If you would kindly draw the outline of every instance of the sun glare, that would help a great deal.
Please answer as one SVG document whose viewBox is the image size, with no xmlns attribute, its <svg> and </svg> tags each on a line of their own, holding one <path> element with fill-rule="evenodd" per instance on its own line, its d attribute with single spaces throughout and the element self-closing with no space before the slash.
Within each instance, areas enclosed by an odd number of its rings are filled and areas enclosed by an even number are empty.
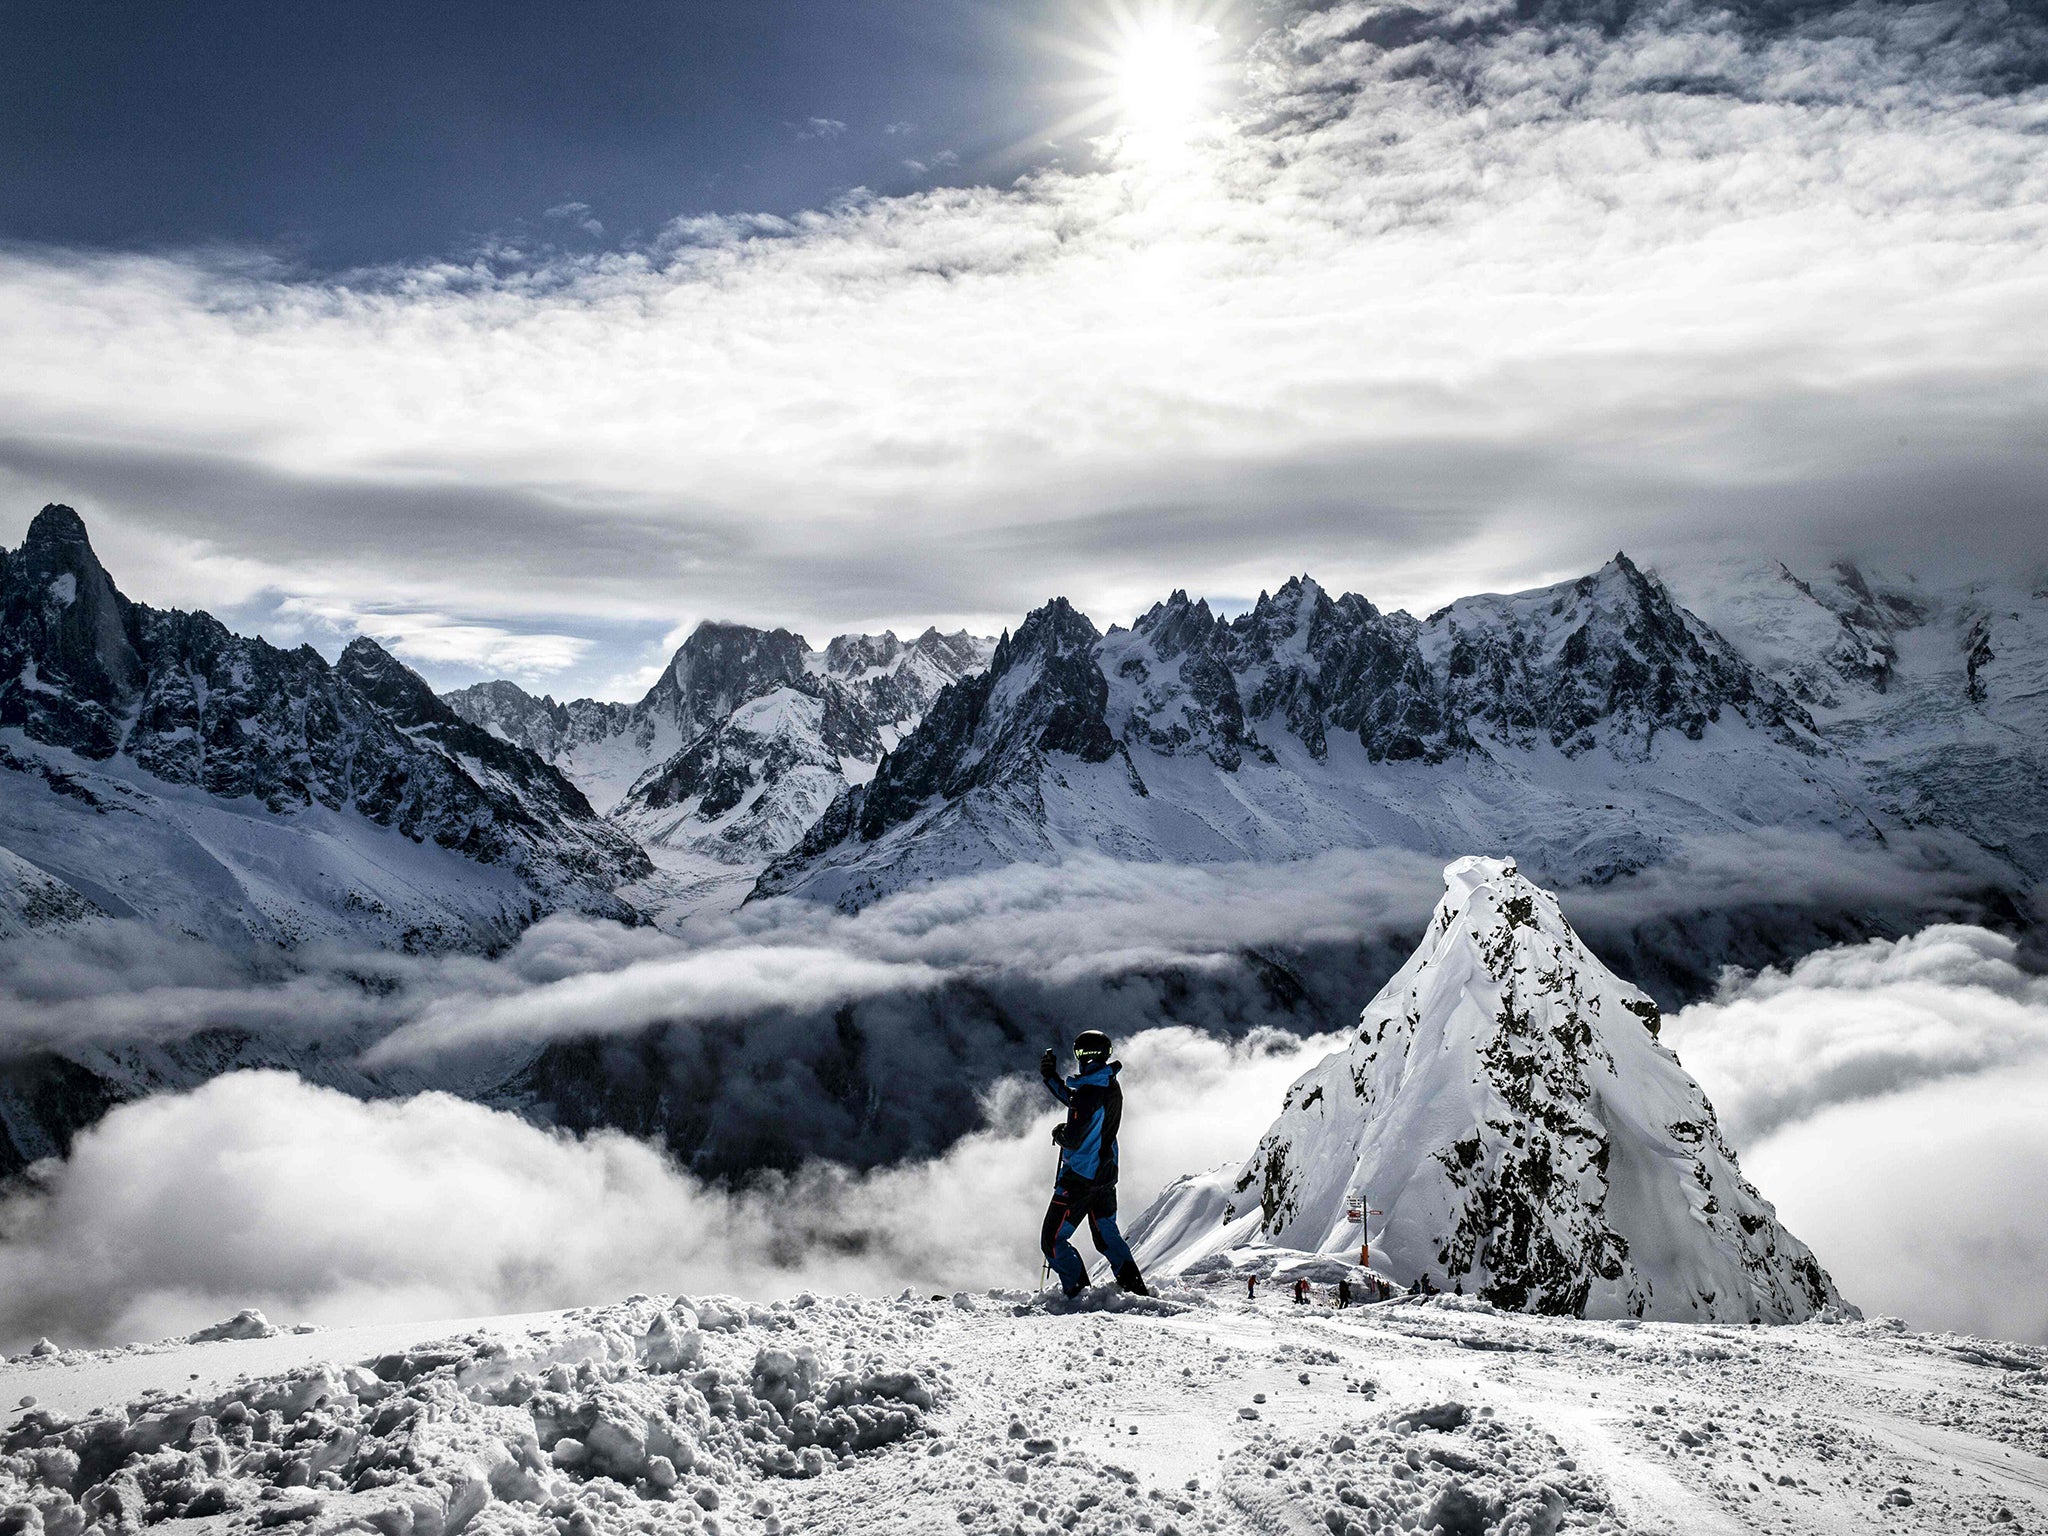
<svg viewBox="0 0 2048 1536">
<path fill-rule="evenodd" d="M 1126 126 L 1143 131 L 1166 133 L 1182 131 L 1194 123 L 1209 103 L 1211 64 L 1209 56 L 1216 42 L 1215 30 L 1162 12 L 1144 19 L 1120 41 L 1116 82 L 1117 114 Z"/>
<path fill-rule="evenodd" d="M 1104 0 L 1080 21 L 1087 36 L 1049 41 L 1084 65 L 1087 73 L 1071 87 L 1084 104 L 1052 132 L 1054 138 L 1068 132 L 1110 132 L 1154 146 L 1187 140 L 1225 106 L 1228 46 L 1221 26 L 1235 0 Z"/>
</svg>

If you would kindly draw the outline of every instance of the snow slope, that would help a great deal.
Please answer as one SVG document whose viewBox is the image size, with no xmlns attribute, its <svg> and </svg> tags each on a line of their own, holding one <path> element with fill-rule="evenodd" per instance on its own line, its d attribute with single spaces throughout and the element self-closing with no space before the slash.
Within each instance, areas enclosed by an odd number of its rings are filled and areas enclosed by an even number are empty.
<svg viewBox="0 0 2048 1536">
<path fill-rule="evenodd" d="M 1801 698 L 1824 737 L 1860 765 L 1873 798 L 1905 824 L 1952 827 L 2031 871 L 2048 865 L 2048 576 L 1942 581 L 1867 571 L 1850 562 L 1797 574 L 1781 562 L 1746 556 L 1678 568 L 1670 578 L 1675 589 L 1753 661 Z"/>
<path fill-rule="evenodd" d="M 103 911 L 77 890 L 3 847 L 0 847 L 0 940 L 23 937 L 33 933 L 63 929 L 106 916 Z"/>
<path fill-rule="evenodd" d="M 1657 1036 L 1657 1005 L 1602 966 L 1570 929 L 1551 894 L 1523 878 L 1512 861 L 1465 857 L 1446 868 L 1446 890 L 1414 955 L 1365 1008 L 1352 1043 L 1305 1074 L 1288 1090 L 1280 1115 L 1234 1180 L 1209 1174 L 1170 1186 L 1130 1230 L 1142 1264 L 1171 1273 L 1223 1250 L 1258 1243 L 1335 1256 L 1357 1252 L 1361 1231 L 1346 1207 L 1353 1195 L 1366 1201 L 1374 1263 L 1403 1285 L 1421 1277 L 1505 1307 L 1566 1315 L 1725 1322 L 1797 1322 L 1843 1304 L 1830 1278 L 1742 1174 L 1703 1093 Z"/>
<path fill-rule="evenodd" d="M 1452 1297 L 1358 1308 L 1302 1307 L 1221 1284 L 1176 1287 L 1155 1303 L 1095 1297 L 1074 1312 L 1019 1291 L 892 1301 L 804 1296 L 772 1306 L 660 1297 L 554 1314 L 28 1357 L 0 1365 L 0 1397 L 40 1401 L 0 1417 L 0 1521 L 27 1533 L 149 1529 L 447 1532 L 994 1533 L 1357 1533 L 1405 1530 L 1509 1536 L 1555 1531 L 1966 1532 L 2037 1529 L 2048 1516 L 2048 1351 L 1908 1332 L 1892 1321 L 1749 1328 L 1527 1318 Z"/>
</svg>

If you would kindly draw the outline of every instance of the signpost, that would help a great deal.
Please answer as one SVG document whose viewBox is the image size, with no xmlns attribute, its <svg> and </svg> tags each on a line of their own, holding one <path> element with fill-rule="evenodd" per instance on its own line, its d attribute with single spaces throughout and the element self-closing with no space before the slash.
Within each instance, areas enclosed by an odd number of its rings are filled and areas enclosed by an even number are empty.
<svg viewBox="0 0 2048 1536">
<path fill-rule="evenodd" d="M 1347 1195 L 1346 1204 L 1347 1220 L 1361 1225 L 1360 1263 L 1361 1267 L 1369 1268 L 1369 1230 L 1366 1223 L 1367 1216 L 1383 1215 L 1384 1211 L 1368 1208 L 1364 1194 L 1355 1192 Z"/>
</svg>

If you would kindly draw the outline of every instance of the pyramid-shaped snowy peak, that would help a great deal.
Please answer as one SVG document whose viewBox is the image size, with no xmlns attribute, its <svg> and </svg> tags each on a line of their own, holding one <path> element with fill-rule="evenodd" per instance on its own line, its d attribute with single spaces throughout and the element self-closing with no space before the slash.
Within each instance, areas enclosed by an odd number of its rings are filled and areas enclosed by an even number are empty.
<svg viewBox="0 0 2048 1536">
<path fill-rule="evenodd" d="M 1408 1283 L 1419 1275 L 1506 1308 L 1573 1315 L 1686 1321 L 1795 1322 L 1842 1302 L 1830 1278 L 1741 1173 L 1702 1090 L 1657 1038 L 1657 1006 L 1598 962 L 1564 919 L 1554 896 L 1524 878 L 1511 860 L 1466 857 L 1446 869 L 1447 890 L 1417 951 L 1365 1009 L 1354 1041 L 1297 1080 L 1253 1157 L 1238 1173 L 1191 1178 L 1169 1188 L 1133 1229 L 1151 1266 L 1174 1270 L 1226 1249 L 1266 1245 L 1333 1255 L 1358 1253 L 1361 1227 L 1346 1212 L 1355 1195 L 1369 1208 L 1373 1267 Z"/>
</svg>

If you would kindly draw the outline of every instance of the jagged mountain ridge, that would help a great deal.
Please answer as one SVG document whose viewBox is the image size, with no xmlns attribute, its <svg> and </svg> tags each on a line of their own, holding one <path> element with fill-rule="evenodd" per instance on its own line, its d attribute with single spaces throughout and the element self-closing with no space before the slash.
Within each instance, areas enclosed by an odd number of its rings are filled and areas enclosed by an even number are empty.
<svg viewBox="0 0 2048 1536">
<path fill-rule="evenodd" d="M 962 632 L 944 636 L 933 627 L 907 644 L 894 635 L 842 635 L 818 652 L 791 631 L 706 621 L 691 633 L 647 695 L 635 705 L 535 699 L 508 681 L 490 682 L 445 695 L 449 706 L 492 733 L 529 745 L 585 787 L 614 821 L 650 848 L 685 851 L 753 872 L 790 848 L 847 784 L 862 782 L 947 684 L 986 666 L 992 644 Z"/>
<path fill-rule="evenodd" d="M 1513 848 L 1556 881 L 1604 880 L 1663 861 L 1681 838 L 1779 824 L 1823 828 L 1859 840 L 1880 837 L 1853 763 L 1828 744 L 1802 703 L 1622 555 L 1594 574 L 1533 593 L 1463 599 L 1421 621 L 1297 577 L 1231 621 L 1181 593 L 1105 636 L 1061 599 L 1037 611 L 999 647 L 988 675 L 950 688 L 866 786 L 849 790 L 758 886 L 760 894 L 802 894 L 854 908 L 918 880 L 1079 849 L 1164 861 L 1289 858 L 1329 848 L 1392 845 L 1446 854 L 1476 839 Z"/>
<path fill-rule="evenodd" d="M 1352 1198 L 1365 1203 L 1375 1267 L 1406 1284 L 1420 1278 L 1511 1310 L 1671 1321 L 1794 1322 L 1844 1304 L 1831 1279 L 1743 1175 L 1705 1096 L 1658 1035 L 1657 1005 L 1598 962 L 1563 918 L 1554 896 L 1526 879 L 1509 859 L 1463 858 L 1445 869 L 1446 892 L 1413 956 L 1365 1008 L 1351 1042 L 1298 1079 L 1254 1154 L 1233 1176 L 1203 1175 L 1171 1185 L 1131 1229 L 1149 1266 L 1175 1273 L 1254 1243 L 1345 1257 L 1359 1251 L 1362 1225 L 1348 1211 Z"/>
<path fill-rule="evenodd" d="M 543 913 L 563 906 L 633 921 L 638 914 L 613 891 L 650 871 L 644 852 L 594 813 L 578 789 L 549 764 L 468 724 L 372 640 L 357 639 L 332 666 L 309 646 L 287 651 L 233 633 L 207 613 L 155 609 L 126 599 L 97 560 L 82 518 L 54 504 L 35 517 L 19 550 L 0 552 L 0 771 L 7 783 L 0 842 L 107 915 L 136 915 L 209 937 L 289 943 L 329 936 L 430 948 L 497 944 Z"/>
</svg>

